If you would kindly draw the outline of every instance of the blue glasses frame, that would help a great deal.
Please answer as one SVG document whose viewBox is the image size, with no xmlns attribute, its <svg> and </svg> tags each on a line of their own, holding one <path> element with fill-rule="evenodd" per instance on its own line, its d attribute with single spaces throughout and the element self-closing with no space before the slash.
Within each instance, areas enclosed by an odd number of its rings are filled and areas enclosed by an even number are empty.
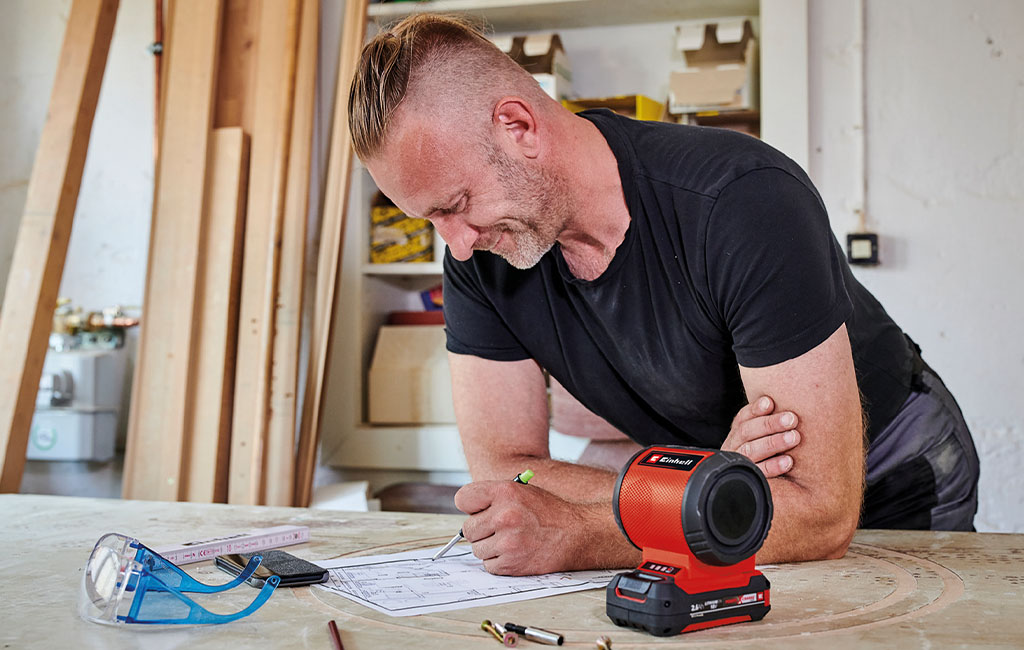
<svg viewBox="0 0 1024 650">
<path fill-rule="evenodd" d="M 277 575 L 269 577 L 254 600 L 243 610 L 230 614 L 215 614 L 184 594 L 189 593 L 215 594 L 228 591 L 242 584 L 261 564 L 263 556 L 253 556 L 240 574 L 225 584 L 211 585 L 199 581 L 134 538 L 111 532 L 99 539 L 90 556 L 83 578 L 81 604 L 83 617 L 99 623 L 164 625 L 171 624 L 214 624 L 230 622 L 247 616 L 264 605 L 281 581 Z"/>
</svg>

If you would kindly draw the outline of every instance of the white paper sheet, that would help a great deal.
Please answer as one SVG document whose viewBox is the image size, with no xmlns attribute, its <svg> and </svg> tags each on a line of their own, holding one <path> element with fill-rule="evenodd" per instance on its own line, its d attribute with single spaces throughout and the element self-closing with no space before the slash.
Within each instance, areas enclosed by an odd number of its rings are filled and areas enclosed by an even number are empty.
<svg viewBox="0 0 1024 650">
<path fill-rule="evenodd" d="M 316 586 L 391 616 L 400 617 L 525 600 L 571 592 L 605 587 L 619 570 L 601 570 L 555 573 L 537 576 L 515 577 L 492 575 L 485 570 L 482 561 L 473 556 L 467 544 L 455 546 L 445 557 L 431 562 L 431 557 L 440 547 L 393 554 L 322 561 L 316 563 L 330 571 L 329 582 Z"/>
</svg>

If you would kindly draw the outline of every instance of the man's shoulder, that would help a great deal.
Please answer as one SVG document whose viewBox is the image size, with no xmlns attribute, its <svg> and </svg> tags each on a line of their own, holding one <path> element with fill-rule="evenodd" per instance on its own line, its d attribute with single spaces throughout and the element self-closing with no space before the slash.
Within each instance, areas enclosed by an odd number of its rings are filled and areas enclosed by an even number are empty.
<svg viewBox="0 0 1024 650">
<path fill-rule="evenodd" d="M 798 165 L 781 152 L 759 139 L 746 133 L 720 128 L 638 120 L 614 114 L 601 115 L 606 128 L 613 128 L 622 134 L 623 145 L 628 146 L 635 163 L 635 173 L 653 183 L 716 198 L 723 188 L 733 181 L 754 170 L 775 169 L 799 177 L 805 176 Z"/>
</svg>

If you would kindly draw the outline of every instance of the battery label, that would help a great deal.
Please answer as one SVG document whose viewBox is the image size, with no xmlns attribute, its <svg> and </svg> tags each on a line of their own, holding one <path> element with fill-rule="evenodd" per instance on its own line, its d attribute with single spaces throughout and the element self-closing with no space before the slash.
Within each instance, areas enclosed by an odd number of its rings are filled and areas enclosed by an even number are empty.
<svg viewBox="0 0 1024 650">
<path fill-rule="evenodd" d="M 676 454 L 660 452 L 652 452 L 645 457 L 639 464 L 649 466 L 661 467 L 686 471 L 692 470 L 705 456 L 690 454 Z"/>
<path fill-rule="evenodd" d="M 764 592 L 751 592 L 746 594 L 702 601 L 690 604 L 690 613 L 693 618 L 698 618 L 708 614 L 739 608 L 758 603 L 763 603 L 764 599 Z"/>
</svg>

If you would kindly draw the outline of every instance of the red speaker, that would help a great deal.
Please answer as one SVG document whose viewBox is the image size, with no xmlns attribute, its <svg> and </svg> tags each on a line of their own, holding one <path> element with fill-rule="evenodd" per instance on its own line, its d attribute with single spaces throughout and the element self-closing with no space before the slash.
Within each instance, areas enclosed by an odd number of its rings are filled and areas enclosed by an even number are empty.
<svg viewBox="0 0 1024 650">
<path fill-rule="evenodd" d="M 626 538 L 642 552 L 642 562 L 635 570 L 617 575 L 607 587 L 607 615 L 619 626 L 635 628 L 657 636 L 667 636 L 721 625 L 762 619 L 770 609 L 770 583 L 755 567 L 755 557 L 770 529 L 773 511 L 770 489 L 763 473 L 747 458 L 739 453 L 677 446 L 653 446 L 638 452 L 623 468 L 617 480 L 613 502 L 615 519 Z"/>
</svg>

